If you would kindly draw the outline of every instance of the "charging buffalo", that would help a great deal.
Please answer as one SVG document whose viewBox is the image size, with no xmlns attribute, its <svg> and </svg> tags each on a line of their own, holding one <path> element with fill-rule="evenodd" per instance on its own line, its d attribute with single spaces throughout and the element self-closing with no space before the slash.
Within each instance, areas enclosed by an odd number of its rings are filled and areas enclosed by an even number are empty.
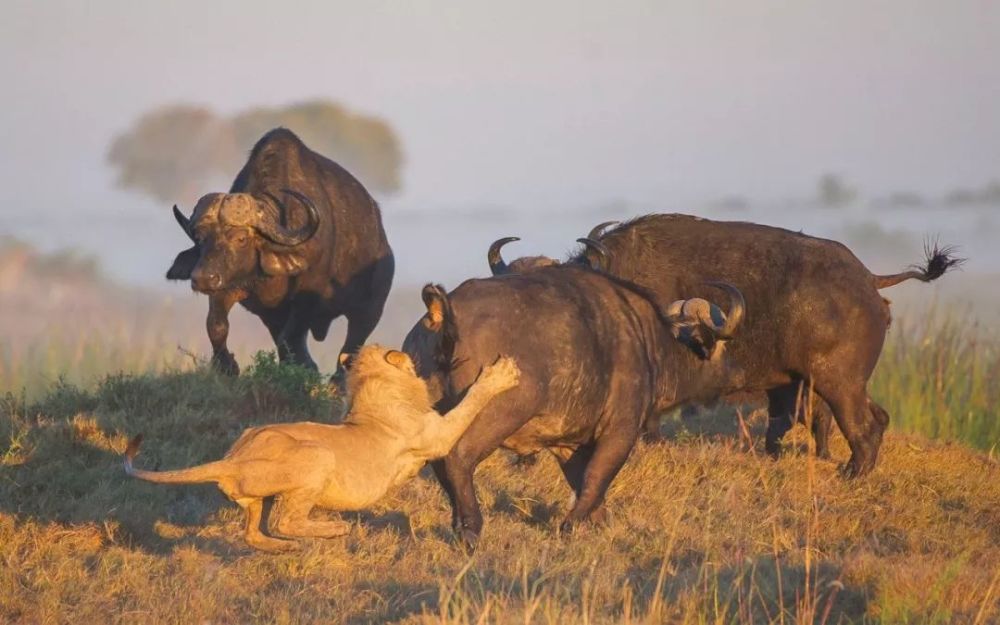
<svg viewBox="0 0 1000 625">
<path fill-rule="evenodd" d="M 211 193 L 199 199 L 190 218 L 174 207 L 175 218 L 195 245 L 181 252 L 167 273 L 168 280 L 190 280 L 193 289 L 209 296 L 207 330 L 213 349 L 213 364 L 222 371 L 235 375 L 240 370 L 227 345 L 230 308 L 238 302 L 262 320 L 275 342 L 281 361 L 316 367 L 307 349 L 307 332 L 320 342 L 326 338 L 332 320 L 344 314 L 348 321 L 347 336 L 340 353 L 353 353 L 364 343 L 380 319 L 394 274 L 394 258 L 385 235 L 378 206 L 360 182 L 338 164 L 310 150 L 292 131 L 279 128 L 266 133 L 255 145 L 245 166 L 239 173 L 228 193 Z"/>
<path fill-rule="evenodd" d="M 521 455 L 547 449 L 555 455 L 576 498 L 561 528 L 567 530 L 580 521 L 599 518 L 607 487 L 628 457 L 644 422 L 652 415 L 684 402 L 706 398 L 739 385 L 743 373 L 732 370 L 722 349 L 707 358 L 697 354 L 733 337 L 744 315 L 743 296 L 730 285 L 716 284 L 730 295 L 729 315 L 707 302 L 692 305 L 711 309 L 711 318 L 685 317 L 685 302 L 676 303 L 671 318 L 643 290 L 576 263 L 538 268 L 531 272 L 467 281 L 447 295 L 442 287 L 428 285 L 422 293 L 428 311 L 409 333 L 403 345 L 442 409 L 459 401 L 483 365 L 493 362 L 499 352 L 513 356 L 521 369 L 520 385 L 481 412 L 444 461 L 433 466 L 451 502 L 455 529 L 466 543 L 474 546 L 483 525 L 472 479 L 476 466 L 501 445 Z"/>
</svg>

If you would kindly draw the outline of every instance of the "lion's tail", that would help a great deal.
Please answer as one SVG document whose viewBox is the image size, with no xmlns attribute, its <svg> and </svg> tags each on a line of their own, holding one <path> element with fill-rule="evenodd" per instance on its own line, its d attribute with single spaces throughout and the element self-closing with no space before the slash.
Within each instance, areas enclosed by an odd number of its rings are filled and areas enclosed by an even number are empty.
<svg viewBox="0 0 1000 625">
<path fill-rule="evenodd" d="M 196 483 L 217 482 L 228 474 L 228 462 L 224 460 L 204 464 L 184 469 L 167 471 L 148 471 L 135 468 L 132 462 L 138 453 L 143 439 L 141 433 L 130 441 L 127 447 L 124 458 L 124 471 L 130 476 L 147 481 L 159 483 L 188 484 Z"/>
</svg>

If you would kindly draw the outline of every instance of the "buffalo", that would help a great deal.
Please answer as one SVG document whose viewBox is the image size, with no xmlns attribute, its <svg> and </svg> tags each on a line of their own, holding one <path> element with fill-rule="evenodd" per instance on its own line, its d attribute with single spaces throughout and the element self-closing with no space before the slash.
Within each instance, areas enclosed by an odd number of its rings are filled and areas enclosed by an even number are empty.
<svg viewBox="0 0 1000 625">
<path fill-rule="evenodd" d="M 707 294 L 704 283 L 708 279 L 727 281 L 741 290 L 751 306 L 740 339 L 727 354 L 739 376 L 725 386 L 739 391 L 766 392 L 769 404 L 769 423 L 766 438 L 766 451 L 777 455 L 782 437 L 801 413 L 803 386 L 810 388 L 826 402 L 850 447 L 852 457 L 842 469 L 846 477 L 862 476 L 874 467 L 889 414 L 867 395 L 867 383 L 878 360 L 891 318 L 889 304 L 877 291 L 911 279 L 930 282 L 962 262 L 949 247 L 928 246 L 924 265 L 894 275 L 873 275 L 850 250 L 840 243 L 779 228 L 744 222 L 719 222 L 686 215 L 645 215 L 602 233 L 603 224 L 589 234 L 607 250 L 606 270 L 611 274 L 646 289 L 661 307 L 683 296 Z M 820 410 L 813 428 L 819 454 L 826 455 L 829 421 Z"/>
<path fill-rule="evenodd" d="M 409 333 L 403 345 L 442 411 L 459 402 L 481 368 L 502 352 L 516 359 L 521 370 L 520 386 L 494 401 L 478 416 L 445 459 L 432 465 L 452 505 L 454 528 L 466 545 L 475 546 L 483 523 L 473 484 L 475 467 L 500 445 L 524 456 L 546 448 L 554 454 L 576 498 L 560 529 L 569 530 L 580 521 L 600 519 L 607 487 L 626 460 L 647 418 L 681 403 L 706 398 L 740 384 L 741 372 L 732 371 L 724 350 L 710 358 L 699 357 L 705 336 L 715 341 L 732 339 L 743 317 L 744 301 L 737 288 L 716 282 L 730 297 L 728 316 L 715 306 L 716 320 L 684 318 L 682 301 L 670 317 L 646 291 L 577 263 L 537 268 L 530 272 L 467 281 L 450 293 L 429 284 L 422 293 L 428 311 Z"/>
<path fill-rule="evenodd" d="M 385 235 L 378 205 L 358 180 L 336 163 L 309 149 L 293 132 L 280 128 L 269 131 L 255 145 L 228 193 L 209 193 L 199 200 L 189 218 L 174 206 L 175 219 L 194 244 L 179 254 L 166 275 L 170 280 L 190 280 L 193 289 L 209 296 L 207 331 L 213 350 L 212 364 L 225 373 L 238 374 L 239 367 L 227 346 L 230 310 L 237 302 L 262 320 L 274 341 L 281 361 L 316 368 L 307 348 L 308 332 L 319 342 L 325 339 L 332 320 L 342 315 L 348 319 L 347 335 L 340 354 L 355 352 L 366 340 L 380 319 L 394 274 L 394 257 Z"/>
</svg>

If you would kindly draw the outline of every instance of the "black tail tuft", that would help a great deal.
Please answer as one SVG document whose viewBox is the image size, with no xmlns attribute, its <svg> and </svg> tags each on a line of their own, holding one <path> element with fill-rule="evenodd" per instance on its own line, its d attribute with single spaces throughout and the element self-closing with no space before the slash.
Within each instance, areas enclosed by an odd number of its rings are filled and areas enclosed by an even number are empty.
<svg viewBox="0 0 1000 625">
<path fill-rule="evenodd" d="M 911 268 L 923 274 L 920 279 L 925 282 L 929 282 L 939 278 L 951 269 L 959 267 L 967 260 L 954 255 L 958 248 L 951 246 L 939 247 L 936 241 L 934 243 L 926 242 L 924 248 L 926 263 L 923 267 L 915 265 Z"/>
<path fill-rule="evenodd" d="M 125 456 L 128 462 L 131 463 L 138 453 L 143 440 L 143 435 L 140 433 L 130 440 L 125 452 Z"/>
</svg>

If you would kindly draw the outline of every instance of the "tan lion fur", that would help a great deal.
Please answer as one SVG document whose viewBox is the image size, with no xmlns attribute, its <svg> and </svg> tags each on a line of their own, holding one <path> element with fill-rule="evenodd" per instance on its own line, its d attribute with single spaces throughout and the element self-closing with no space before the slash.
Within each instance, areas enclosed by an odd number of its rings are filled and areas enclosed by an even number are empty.
<svg viewBox="0 0 1000 625">
<path fill-rule="evenodd" d="M 362 348 L 353 360 L 346 382 L 350 407 L 342 424 L 332 425 L 308 422 L 269 425 L 247 429 L 221 460 L 175 471 L 147 471 L 135 468 L 132 463 L 141 442 L 141 434 L 129 444 L 124 463 L 126 474 L 151 482 L 180 484 L 212 482 L 247 512 L 245 538 L 249 545 L 268 552 L 295 548 L 298 543 L 288 537 L 333 537 L 345 534 L 350 527 L 343 521 L 313 521 L 308 516 L 313 507 L 341 510 L 365 509 L 383 497 L 388 490 L 415 476 L 426 462 L 445 456 L 481 410 L 495 396 L 517 385 L 520 372 L 512 359 L 502 356 L 492 365 L 485 367 L 460 404 L 443 416 L 433 410 L 425 382 L 416 375 L 412 361 L 404 353 L 372 345 Z M 273 532 L 285 538 L 266 536 L 260 529 L 264 498 L 275 496 Z"/>
</svg>

